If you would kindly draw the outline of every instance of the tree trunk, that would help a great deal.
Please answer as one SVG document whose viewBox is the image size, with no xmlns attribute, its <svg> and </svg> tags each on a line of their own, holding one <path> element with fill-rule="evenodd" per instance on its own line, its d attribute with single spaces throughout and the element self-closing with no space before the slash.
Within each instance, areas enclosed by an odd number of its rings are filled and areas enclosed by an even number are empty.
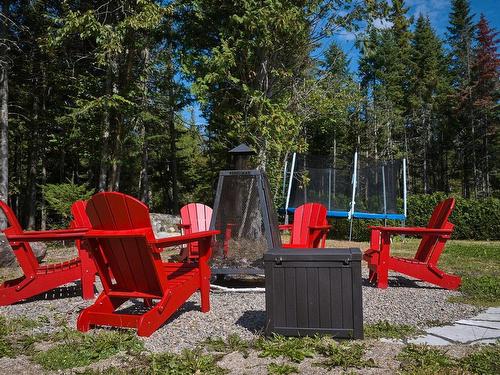
<svg viewBox="0 0 500 375">
<path fill-rule="evenodd" d="M 0 200 L 7 202 L 8 198 L 8 126 L 8 75 L 7 68 L 2 66 L 0 74 L 0 104 L 1 108 L 0 121 L 0 165 L 1 169 L 0 180 Z"/>
<path fill-rule="evenodd" d="M 5 46 L 5 42 L 3 42 L 2 53 L 0 57 L 0 170 L 0 200 L 7 202 L 8 200 L 8 188 L 9 184 L 8 177 L 8 159 L 9 155 L 8 140 L 8 122 L 9 118 L 8 111 L 8 96 L 9 92 L 8 81 L 8 70 L 6 58 L 7 50 Z M 8 12 L 9 4 L 9 0 L 4 0 L 2 3 L 2 12 L 7 19 L 9 17 Z M 5 20 L 2 20 L 2 29 L 1 38 L 7 41 L 7 24 Z M 3 215 L 0 215 L 0 230 L 6 227 L 7 223 Z"/>
</svg>

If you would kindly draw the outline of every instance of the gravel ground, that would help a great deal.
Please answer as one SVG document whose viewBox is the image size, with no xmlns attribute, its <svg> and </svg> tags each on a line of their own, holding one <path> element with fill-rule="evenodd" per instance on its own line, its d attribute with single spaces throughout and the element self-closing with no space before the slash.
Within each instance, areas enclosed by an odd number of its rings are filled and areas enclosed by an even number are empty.
<svg viewBox="0 0 500 375">
<path fill-rule="evenodd" d="M 144 339 L 147 349 L 157 352 L 168 351 L 178 352 L 184 348 L 191 348 L 204 339 L 218 336 L 225 337 L 234 332 L 245 338 L 250 339 L 263 330 L 265 321 L 265 293 L 229 293 L 216 291 L 211 294 L 211 312 L 204 314 L 199 311 L 199 295 L 195 294 L 188 301 L 166 324 L 149 338 Z M 461 294 L 460 292 L 444 290 L 422 282 L 412 281 L 393 273 L 388 290 L 382 290 L 367 285 L 363 286 L 364 323 L 372 323 L 382 320 L 387 320 L 392 323 L 410 324 L 422 327 L 439 322 L 449 322 L 470 317 L 478 313 L 480 309 L 469 305 L 447 302 L 448 297 Z M 79 298 L 79 287 L 73 284 L 66 287 L 60 288 L 42 298 L 15 305 L 0 307 L 0 314 L 10 317 L 23 316 L 34 319 L 43 316 L 50 322 L 35 330 L 39 332 L 51 332 L 66 324 L 70 327 L 75 327 L 78 313 L 91 302 Z M 364 280 L 366 285 L 367 274 L 364 268 Z"/>
</svg>

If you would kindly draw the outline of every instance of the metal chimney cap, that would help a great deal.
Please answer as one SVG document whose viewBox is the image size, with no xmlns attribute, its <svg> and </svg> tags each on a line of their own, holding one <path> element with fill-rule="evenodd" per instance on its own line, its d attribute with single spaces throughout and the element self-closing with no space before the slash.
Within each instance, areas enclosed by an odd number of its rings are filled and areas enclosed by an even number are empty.
<svg viewBox="0 0 500 375">
<path fill-rule="evenodd" d="M 240 145 L 234 148 L 229 151 L 230 154 L 251 155 L 256 155 L 256 152 L 247 145 L 245 144 L 240 144 Z"/>
</svg>

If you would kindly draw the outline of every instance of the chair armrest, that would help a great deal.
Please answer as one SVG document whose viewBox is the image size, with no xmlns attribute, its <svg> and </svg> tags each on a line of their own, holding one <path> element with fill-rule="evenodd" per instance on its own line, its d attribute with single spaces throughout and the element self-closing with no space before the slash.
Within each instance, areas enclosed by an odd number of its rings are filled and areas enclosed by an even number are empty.
<svg viewBox="0 0 500 375">
<path fill-rule="evenodd" d="M 419 227 L 387 227 L 369 226 L 369 228 L 373 230 L 377 230 L 381 232 L 385 232 L 391 234 L 396 234 L 419 235 L 424 235 L 428 234 L 433 235 L 451 235 L 453 231 L 452 229 L 442 229 Z"/>
<path fill-rule="evenodd" d="M 84 237 L 92 239 L 105 238 L 136 238 L 145 237 L 149 232 L 150 228 L 136 228 L 138 229 L 116 230 L 91 230 L 86 233 Z"/>
<path fill-rule="evenodd" d="M 293 228 L 293 224 L 282 224 L 284 225 L 279 225 L 278 228 L 280 230 L 291 230 Z"/>
<path fill-rule="evenodd" d="M 82 239 L 89 230 L 88 228 L 75 228 L 73 229 L 52 230 L 42 231 L 24 231 L 18 234 L 5 234 L 8 240 L 14 242 L 33 242 L 48 241 L 71 240 L 77 240 Z"/>
<path fill-rule="evenodd" d="M 310 229 L 315 230 L 329 230 L 333 227 L 330 225 L 323 225 L 321 226 L 309 226 Z"/>
<path fill-rule="evenodd" d="M 216 230 L 212 230 L 210 231 L 206 231 L 198 232 L 187 235 L 176 236 L 172 237 L 168 237 L 154 240 L 154 244 L 159 248 L 168 247 L 189 243 L 211 238 L 216 235 L 220 234 L 220 231 Z"/>
</svg>

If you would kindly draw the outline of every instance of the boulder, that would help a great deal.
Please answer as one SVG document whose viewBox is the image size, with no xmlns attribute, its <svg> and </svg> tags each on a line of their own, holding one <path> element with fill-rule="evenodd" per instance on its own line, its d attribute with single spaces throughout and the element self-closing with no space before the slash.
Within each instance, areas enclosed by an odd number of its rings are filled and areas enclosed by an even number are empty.
<svg viewBox="0 0 500 375">
<path fill-rule="evenodd" d="M 12 266 L 16 264 L 16 258 L 10 245 L 4 234 L 0 232 L 0 267 Z M 30 244 L 33 251 L 38 260 L 40 261 L 45 257 L 47 249 L 46 244 L 41 242 L 35 242 Z"/>
<path fill-rule="evenodd" d="M 158 213 L 150 213 L 150 217 L 155 235 L 164 237 L 166 233 L 179 233 L 180 231 L 178 225 L 180 222 L 180 217 L 175 215 L 164 214 Z"/>
</svg>

